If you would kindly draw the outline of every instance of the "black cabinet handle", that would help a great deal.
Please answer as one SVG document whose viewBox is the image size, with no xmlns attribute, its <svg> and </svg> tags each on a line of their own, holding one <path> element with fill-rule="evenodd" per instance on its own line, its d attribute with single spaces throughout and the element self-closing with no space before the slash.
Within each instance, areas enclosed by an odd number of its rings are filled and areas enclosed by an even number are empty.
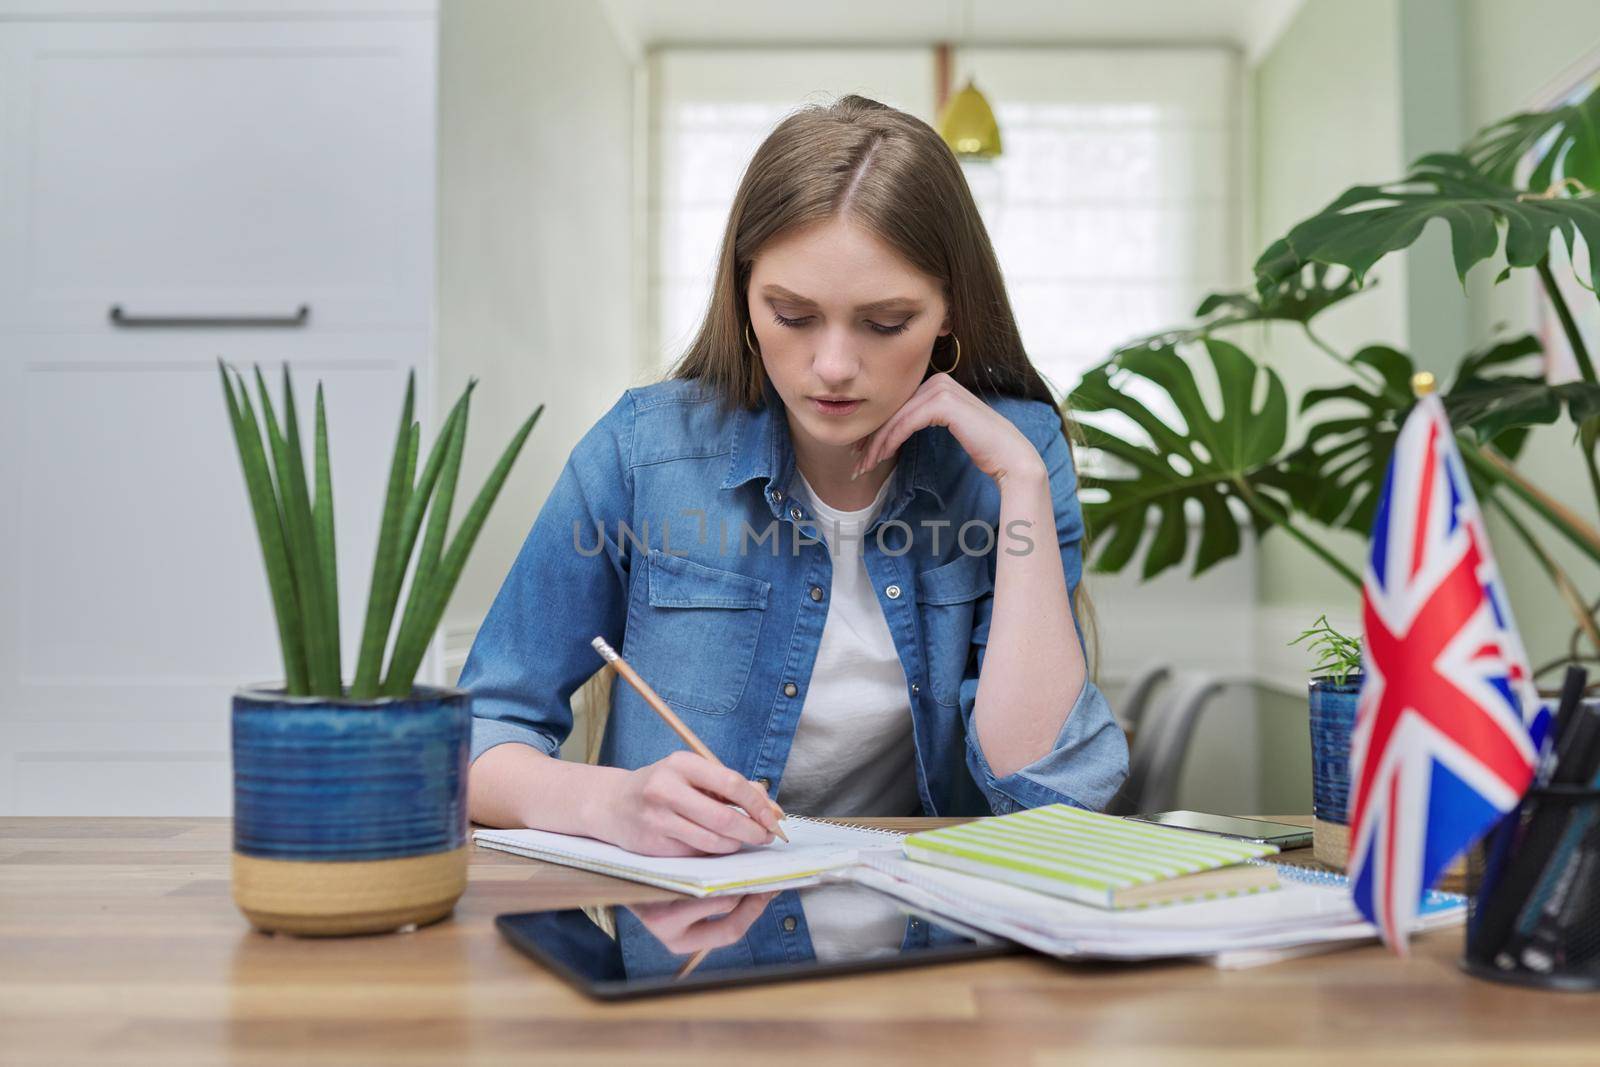
<svg viewBox="0 0 1600 1067">
<path fill-rule="evenodd" d="M 278 316 L 228 315 L 164 316 L 128 315 L 119 304 L 109 308 L 109 320 L 116 326 L 127 328 L 195 328 L 294 328 L 306 326 L 310 316 L 310 306 L 302 303 L 293 315 Z"/>
</svg>

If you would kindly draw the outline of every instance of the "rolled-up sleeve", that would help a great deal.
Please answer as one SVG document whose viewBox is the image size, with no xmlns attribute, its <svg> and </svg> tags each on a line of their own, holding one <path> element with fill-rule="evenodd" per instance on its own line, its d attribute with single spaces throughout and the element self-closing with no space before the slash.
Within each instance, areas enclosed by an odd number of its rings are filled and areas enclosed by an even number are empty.
<svg viewBox="0 0 1600 1067">
<path fill-rule="evenodd" d="M 977 653 L 973 668 L 960 687 L 961 712 L 967 728 L 966 765 L 996 815 L 1057 802 L 1094 810 L 1103 810 L 1121 786 L 1129 770 L 1126 739 L 1099 687 L 1086 678 L 1049 752 L 1012 773 L 996 777 L 986 758 L 971 723 L 993 609 L 992 592 L 977 605 L 973 635 Z M 1077 492 L 1077 478 L 1069 445 L 1057 424 L 1048 430 L 1040 451 L 1048 472 L 1064 573 L 1071 601 L 1081 578 L 1083 523 Z M 1084 629 L 1074 603 L 1073 614 L 1080 646 L 1086 649 Z"/>
<path fill-rule="evenodd" d="M 572 729 L 571 696 L 603 664 L 589 642 L 597 635 L 620 647 L 626 614 L 628 559 L 615 537 L 619 521 L 628 519 L 632 490 L 629 456 L 633 423 L 632 398 L 626 392 L 574 447 L 475 637 L 457 684 L 472 694 L 471 760 L 497 745 L 510 742 L 528 744 L 554 757 Z"/>
</svg>

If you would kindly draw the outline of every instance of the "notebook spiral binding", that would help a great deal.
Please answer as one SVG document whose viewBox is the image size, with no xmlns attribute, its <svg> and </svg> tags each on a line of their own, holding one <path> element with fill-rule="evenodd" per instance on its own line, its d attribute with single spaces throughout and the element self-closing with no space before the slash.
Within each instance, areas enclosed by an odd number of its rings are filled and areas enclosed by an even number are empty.
<svg viewBox="0 0 1600 1067">
<path fill-rule="evenodd" d="M 903 832 L 855 823 L 845 822 L 833 818 L 823 817 L 816 817 L 788 814 L 785 819 L 819 825 L 839 827 L 876 834 L 900 840 L 907 835 Z"/>
<path fill-rule="evenodd" d="M 1344 873 L 1263 860 L 1249 860 L 1245 862 L 1274 867 L 1280 877 L 1300 883 L 1335 889 L 1347 889 L 1351 885 L 1348 876 Z M 1465 895 L 1429 889 L 1423 903 L 1423 910 L 1463 903 L 1466 899 Z"/>
</svg>

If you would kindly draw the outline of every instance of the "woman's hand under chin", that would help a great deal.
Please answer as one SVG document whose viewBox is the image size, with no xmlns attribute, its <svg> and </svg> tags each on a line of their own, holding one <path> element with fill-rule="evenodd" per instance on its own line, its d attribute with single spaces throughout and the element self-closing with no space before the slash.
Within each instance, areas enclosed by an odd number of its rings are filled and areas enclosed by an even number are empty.
<svg viewBox="0 0 1600 1067">
<path fill-rule="evenodd" d="M 932 374 L 882 426 L 864 438 L 851 480 L 894 455 L 902 443 L 914 432 L 932 424 L 946 427 L 970 456 L 975 465 L 1004 489 L 1007 479 L 1027 478 L 1046 479 L 1047 471 L 1037 449 L 1014 424 L 944 372 Z"/>
</svg>

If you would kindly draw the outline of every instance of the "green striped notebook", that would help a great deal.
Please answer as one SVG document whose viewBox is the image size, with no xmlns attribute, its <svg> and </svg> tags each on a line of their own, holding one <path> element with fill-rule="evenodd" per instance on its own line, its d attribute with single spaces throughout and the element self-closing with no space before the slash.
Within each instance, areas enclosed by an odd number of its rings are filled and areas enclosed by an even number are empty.
<svg viewBox="0 0 1600 1067">
<path fill-rule="evenodd" d="M 1278 888 L 1277 875 L 1271 866 L 1243 862 L 1279 852 L 1277 847 L 1140 823 L 1063 804 L 1057 804 L 909 835 L 902 842 L 906 857 L 1108 909 L 1122 909 L 1238 895 Z"/>
</svg>

